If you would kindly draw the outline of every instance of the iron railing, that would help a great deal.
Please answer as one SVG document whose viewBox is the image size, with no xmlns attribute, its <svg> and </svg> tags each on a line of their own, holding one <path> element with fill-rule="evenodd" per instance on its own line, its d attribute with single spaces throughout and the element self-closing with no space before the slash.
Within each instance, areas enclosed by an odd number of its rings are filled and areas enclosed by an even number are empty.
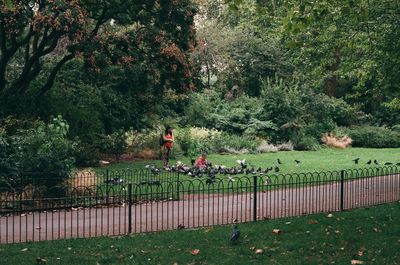
<svg viewBox="0 0 400 265">
<path fill-rule="evenodd" d="M 191 178 L 178 173 L 164 172 L 157 174 L 137 175 L 133 172 L 125 175 L 109 171 L 108 176 L 96 175 L 94 180 L 84 176 L 84 181 L 73 180 L 73 176 L 66 181 L 61 196 L 56 197 L 38 184 L 48 182 L 38 179 L 22 187 L 11 189 L 10 187 L 0 190 L 0 243 L 7 243 L 117 235 L 199 227 L 254 221 L 324 212 L 332 212 L 396 201 L 400 201 L 400 167 L 383 167 L 375 168 L 307 173 L 272 175 L 225 176 L 219 175 L 212 181 L 208 181 L 207 177 Z M 108 182 L 117 176 L 124 181 Z"/>
</svg>

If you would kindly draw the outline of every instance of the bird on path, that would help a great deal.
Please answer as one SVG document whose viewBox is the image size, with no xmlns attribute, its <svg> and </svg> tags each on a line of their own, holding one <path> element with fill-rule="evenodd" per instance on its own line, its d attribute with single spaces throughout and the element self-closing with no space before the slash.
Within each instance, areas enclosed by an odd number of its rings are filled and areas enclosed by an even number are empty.
<svg viewBox="0 0 400 265">
<path fill-rule="evenodd" d="M 240 236 L 240 231 L 237 225 L 235 225 L 231 233 L 230 242 L 233 244 L 237 242 Z"/>
<path fill-rule="evenodd" d="M 357 164 L 359 163 L 360 158 L 357 158 L 352 160 L 355 164 Z"/>
</svg>

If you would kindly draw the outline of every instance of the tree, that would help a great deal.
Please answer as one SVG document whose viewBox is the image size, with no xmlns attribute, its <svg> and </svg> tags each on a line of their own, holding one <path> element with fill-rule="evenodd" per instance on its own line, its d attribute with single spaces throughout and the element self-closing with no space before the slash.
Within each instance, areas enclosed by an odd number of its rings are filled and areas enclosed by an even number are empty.
<svg viewBox="0 0 400 265">
<path fill-rule="evenodd" d="M 21 98 L 25 96 L 32 82 L 40 75 L 46 75 L 41 85 L 35 88 L 35 97 L 41 97 L 52 88 L 57 75 L 63 66 L 72 59 L 79 57 L 84 59 L 87 67 L 96 72 L 100 72 L 109 65 L 116 65 L 129 67 L 135 63 L 144 64 L 157 62 L 151 68 L 157 77 L 160 88 L 171 87 L 179 91 L 192 90 L 190 63 L 187 55 L 195 46 L 193 20 L 196 10 L 189 0 L 180 1 L 166 0 L 161 1 L 151 0 L 128 1 L 120 0 L 38 0 L 34 1 L 14 0 L 14 8 L 10 9 L 4 3 L 0 4 L 0 96 L 4 107 L 3 112 L 15 111 Z M 43 67 L 46 62 L 51 62 L 51 68 L 43 72 Z"/>
</svg>

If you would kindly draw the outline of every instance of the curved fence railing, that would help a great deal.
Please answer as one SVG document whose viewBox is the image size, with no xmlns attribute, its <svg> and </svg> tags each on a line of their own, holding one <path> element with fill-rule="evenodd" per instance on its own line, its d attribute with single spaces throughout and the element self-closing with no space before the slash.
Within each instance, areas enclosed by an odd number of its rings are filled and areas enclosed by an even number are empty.
<svg viewBox="0 0 400 265">
<path fill-rule="evenodd" d="M 29 241 L 125 234 L 177 229 L 253 221 L 323 212 L 338 211 L 400 200 L 400 167 L 388 167 L 291 174 L 256 174 L 240 175 L 216 174 L 193 177 L 178 172 L 124 171 L 111 171 L 79 173 L 71 174 L 60 180 L 51 179 L 47 173 L 38 173 L 10 178 L 6 186 L 4 176 L 0 182 L 0 243 L 21 242 Z"/>
</svg>

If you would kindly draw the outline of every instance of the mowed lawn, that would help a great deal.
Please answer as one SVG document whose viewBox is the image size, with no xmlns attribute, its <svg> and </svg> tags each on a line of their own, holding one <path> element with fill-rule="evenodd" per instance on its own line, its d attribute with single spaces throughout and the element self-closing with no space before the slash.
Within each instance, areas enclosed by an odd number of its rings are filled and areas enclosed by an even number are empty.
<svg viewBox="0 0 400 265">
<path fill-rule="evenodd" d="M 358 168 L 365 168 L 370 167 L 383 166 L 385 162 L 390 162 L 394 164 L 400 163 L 400 148 L 386 149 L 357 148 L 337 149 L 324 148 L 318 151 L 290 151 L 273 153 L 257 154 L 224 155 L 216 154 L 210 154 L 207 159 L 215 165 L 224 165 L 230 167 L 235 166 L 239 166 L 236 162 L 236 160 L 246 159 L 247 163 L 254 166 L 256 168 L 260 167 L 265 168 L 278 165 L 277 161 L 278 157 L 283 163 L 279 165 L 280 171 L 278 172 L 283 174 L 290 173 L 313 172 L 318 171 L 329 171 Z M 145 161 L 123 162 L 96 169 L 98 171 L 102 171 L 106 169 L 113 170 L 138 169 L 144 169 L 144 166 L 148 164 L 161 167 L 163 163 L 159 160 Z M 179 157 L 171 161 L 172 165 L 178 160 L 190 166 L 190 159 L 186 157 Z M 369 165 L 366 163 L 370 160 L 378 160 L 379 166 L 372 163 Z M 359 164 L 355 164 L 352 160 L 356 158 L 360 158 Z M 301 164 L 296 164 L 294 160 L 299 160 Z"/>
<path fill-rule="evenodd" d="M 253 223 L 239 224 L 241 236 L 236 245 L 229 242 L 232 226 L 226 226 L 189 230 L 174 231 L 151 234 L 146 234 L 114 238 L 98 238 L 6 245 L 0 245 L 0 263 L 9 265 L 38 264 L 156 264 L 193 264 L 239 265 L 250 264 L 308 264 L 338 264 L 349 265 L 353 259 L 364 264 L 393 265 L 400 264 L 400 202 L 378 206 L 367 209 L 358 209 L 353 211 L 314 215 Z M 278 229 L 282 232 L 278 234 L 272 233 L 273 229 Z M 199 250 L 198 255 L 193 255 L 192 250 Z M 256 254 L 257 250 L 262 253 Z"/>
</svg>

